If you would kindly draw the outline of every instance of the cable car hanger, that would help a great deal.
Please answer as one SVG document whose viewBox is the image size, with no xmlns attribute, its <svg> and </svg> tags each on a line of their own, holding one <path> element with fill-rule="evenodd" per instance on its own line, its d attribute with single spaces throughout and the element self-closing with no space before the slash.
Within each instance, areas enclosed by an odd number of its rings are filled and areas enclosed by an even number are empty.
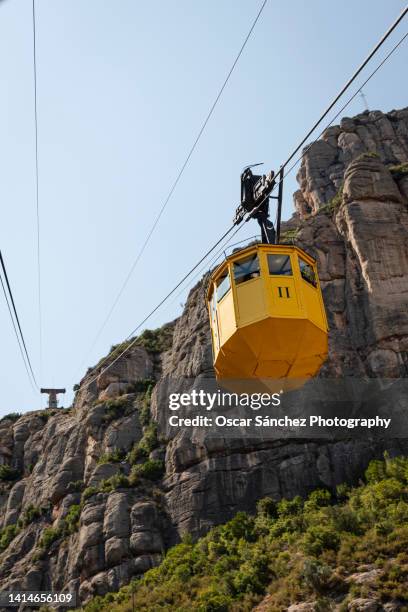
<svg viewBox="0 0 408 612">
<path fill-rule="evenodd" d="M 248 221 L 253 218 L 257 220 L 261 230 L 261 241 L 265 244 L 279 244 L 280 236 L 284 170 L 283 165 L 276 176 L 273 170 L 265 175 L 257 175 L 252 173 L 252 168 L 262 165 L 262 162 L 245 167 L 241 175 L 241 203 L 237 209 L 233 221 L 234 225 L 239 225 L 243 220 Z M 277 210 L 276 231 L 269 216 L 270 199 L 277 199 Z M 276 178 L 279 179 L 277 196 L 270 196 L 276 184 Z"/>
</svg>

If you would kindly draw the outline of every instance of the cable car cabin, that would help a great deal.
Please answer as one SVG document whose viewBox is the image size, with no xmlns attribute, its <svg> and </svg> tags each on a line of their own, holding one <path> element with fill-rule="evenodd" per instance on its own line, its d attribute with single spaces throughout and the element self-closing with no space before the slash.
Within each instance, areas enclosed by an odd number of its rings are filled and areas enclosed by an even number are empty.
<svg viewBox="0 0 408 612">
<path fill-rule="evenodd" d="M 212 274 L 207 296 L 212 336 L 214 363 L 217 380 L 228 379 L 277 379 L 281 378 L 302 379 L 313 377 L 326 359 L 328 351 L 327 322 L 315 261 L 301 249 L 294 246 L 267 244 L 257 244 L 244 249 L 228 257 Z"/>
</svg>

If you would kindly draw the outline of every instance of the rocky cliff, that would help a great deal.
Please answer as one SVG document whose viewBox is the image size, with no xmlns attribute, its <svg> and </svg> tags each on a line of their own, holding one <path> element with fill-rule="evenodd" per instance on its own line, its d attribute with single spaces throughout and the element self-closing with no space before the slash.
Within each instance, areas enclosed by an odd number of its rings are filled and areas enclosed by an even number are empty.
<svg viewBox="0 0 408 612">
<path fill-rule="evenodd" d="M 268 495 L 276 499 L 304 495 L 317 486 L 333 487 L 342 482 L 356 482 L 372 457 L 380 457 L 385 449 L 392 454 L 408 454 L 408 441 L 343 440 L 338 442 L 293 440 L 253 442 L 246 440 L 206 440 L 194 444 L 186 431 L 167 441 L 159 424 L 166 396 L 166 378 L 172 375 L 184 380 L 212 374 L 210 338 L 201 282 L 190 293 L 181 317 L 174 323 L 141 336 L 136 344 L 105 373 L 102 364 L 91 369 L 81 382 L 72 409 L 36 412 L 0 421 L 0 475 L 1 481 L 0 589 L 75 591 L 82 601 L 118 588 L 157 563 L 165 549 L 187 532 L 197 536 L 241 510 L 253 511 L 257 500 Z M 320 375 L 408 377 L 408 109 L 385 114 L 378 112 L 365 113 L 331 128 L 305 154 L 299 174 L 300 189 L 294 196 L 297 213 L 284 235 L 317 258 L 330 329 L 329 358 Z M 110 353 L 108 362 L 120 354 L 121 344 Z"/>
</svg>

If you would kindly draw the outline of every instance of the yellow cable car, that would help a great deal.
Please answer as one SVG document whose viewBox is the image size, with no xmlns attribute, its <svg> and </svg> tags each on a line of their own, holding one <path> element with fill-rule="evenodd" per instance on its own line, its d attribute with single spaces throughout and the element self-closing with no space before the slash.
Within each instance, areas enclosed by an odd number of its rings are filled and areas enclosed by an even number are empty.
<svg viewBox="0 0 408 612">
<path fill-rule="evenodd" d="M 268 223 L 269 210 L 265 210 L 265 201 L 261 217 L 256 201 L 250 209 L 256 212 L 262 228 L 262 243 L 249 246 L 232 254 L 212 273 L 207 292 L 207 299 L 212 337 L 214 364 L 217 380 L 232 379 L 280 379 L 285 378 L 302 380 L 315 376 L 328 355 L 328 327 L 315 260 L 297 246 L 270 243 L 279 239 L 279 224 L 276 233 Z M 271 179 L 268 184 L 269 191 L 274 183 Z"/>
</svg>

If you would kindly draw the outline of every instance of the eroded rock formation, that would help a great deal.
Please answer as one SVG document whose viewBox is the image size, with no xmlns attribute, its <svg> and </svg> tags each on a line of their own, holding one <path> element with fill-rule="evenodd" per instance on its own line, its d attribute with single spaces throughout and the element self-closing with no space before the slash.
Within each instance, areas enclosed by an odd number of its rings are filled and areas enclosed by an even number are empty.
<svg viewBox="0 0 408 612">
<path fill-rule="evenodd" d="M 380 457 L 386 448 L 391 454 L 408 453 L 408 441 L 383 441 L 355 440 L 337 442 L 296 440 L 253 442 L 246 440 L 208 440 L 193 444 L 187 431 L 167 440 L 148 423 L 147 402 L 152 379 L 156 382 L 149 411 L 159 423 L 166 396 L 166 376 L 188 379 L 211 374 L 211 345 L 201 282 L 190 293 L 182 316 L 166 330 L 166 343 L 137 344 L 106 373 L 98 376 L 101 366 L 91 369 L 82 381 L 72 410 L 28 413 L 17 420 L 5 419 L 0 424 L 0 462 L 10 469 L 1 485 L 0 502 L 3 531 L 0 543 L 0 585 L 2 589 L 57 590 L 68 588 L 77 592 L 81 601 L 117 588 L 158 562 L 164 549 L 186 532 L 198 535 L 242 510 L 253 511 L 257 499 L 269 495 L 276 499 L 307 493 L 317 486 L 333 487 L 344 481 L 356 482 L 372 457 Z M 290 238 L 317 258 L 330 329 L 330 355 L 321 376 L 408 376 L 408 171 L 401 165 L 408 161 L 408 109 L 385 114 L 375 112 L 344 120 L 308 150 L 299 173 L 300 191 L 296 193 L 297 229 Z M 141 464 L 139 454 L 157 467 L 164 459 L 164 472 L 149 479 L 129 480 L 132 462 Z M 148 444 L 148 434 L 157 438 Z"/>
</svg>

